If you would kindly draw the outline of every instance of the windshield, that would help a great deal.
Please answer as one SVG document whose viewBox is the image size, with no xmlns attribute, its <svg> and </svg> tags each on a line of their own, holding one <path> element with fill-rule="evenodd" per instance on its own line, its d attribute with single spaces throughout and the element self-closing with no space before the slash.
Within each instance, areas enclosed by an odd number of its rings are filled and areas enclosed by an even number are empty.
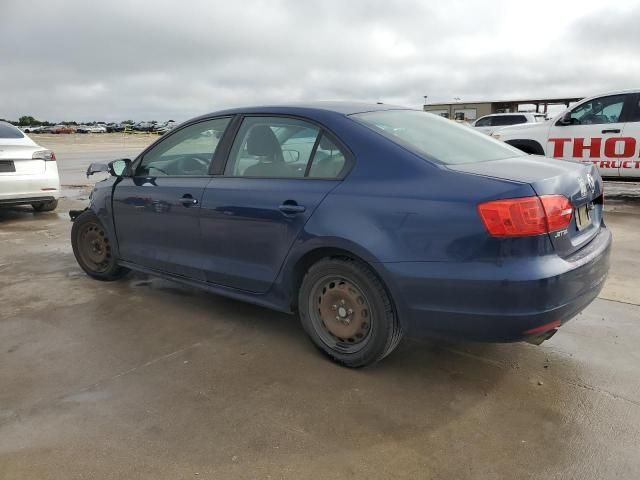
<svg viewBox="0 0 640 480">
<path fill-rule="evenodd" d="M 24 134 L 17 128 L 9 124 L 4 122 L 0 122 L 0 138 L 9 139 L 24 138 Z"/>
<path fill-rule="evenodd" d="M 429 157 L 443 164 L 456 164 L 473 163 L 507 158 L 525 155 L 522 151 L 494 139 L 482 133 L 477 132 L 468 127 L 464 126 L 430 113 L 413 110 L 386 110 L 355 114 L 351 116 L 370 128 L 384 135 L 393 141 L 415 152 Z"/>
</svg>

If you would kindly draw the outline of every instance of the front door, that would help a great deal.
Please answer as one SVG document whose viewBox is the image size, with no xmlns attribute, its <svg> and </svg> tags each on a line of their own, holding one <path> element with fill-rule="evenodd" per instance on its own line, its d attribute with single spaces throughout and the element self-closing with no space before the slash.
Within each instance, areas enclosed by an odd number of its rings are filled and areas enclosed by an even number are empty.
<svg viewBox="0 0 640 480">
<path fill-rule="evenodd" d="M 199 122 L 179 129 L 144 153 L 133 165 L 134 176 L 124 177 L 115 187 L 113 199 L 114 220 L 121 259 L 149 268 L 194 279 L 205 280 L 201 266 L 202 246 L 199 225 L 199 213 L 204 190 L 211 179 L 210 168 L 220 138 L 229 122 L 229 117 Z"/>
<path fill-rule="evenodd" d="M 324 198 L 339 182 L 347 167 L 345 150 L 337 146 L 338 142 L 314 124 L 287 117 L 256 117 L 244 117 L 232 147 L 223 175 L 214 177 L 205 190 L 202 204 L 201 227 L 206 253 L 203 264 L 207 281 L 217 284 L 252 292 L 265 293 L 274 281 L 291 247 L 314 211 Z"/>
<path fill-rule="evenodd" d="M 600 97 L 578 104 L 550 127 L 548 143 L 546 147 L 547 155 L 596 165 L 603 177 L 619 177 L 620 160 L 626 155 L 628 147 L 622 135 L 625 125 L 624 121 L 628 111 L 630 97 L 626 94 L 619 94 Z"/>
</svg>

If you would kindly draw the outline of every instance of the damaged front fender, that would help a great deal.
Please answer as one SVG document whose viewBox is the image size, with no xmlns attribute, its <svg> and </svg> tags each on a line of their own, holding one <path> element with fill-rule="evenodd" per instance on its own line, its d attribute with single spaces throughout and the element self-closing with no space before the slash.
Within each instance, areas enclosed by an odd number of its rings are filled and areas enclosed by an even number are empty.
<svg viewBox="0 0 640 480">
<path fill-rule="evenodd" d="M 85 211 L 88 210 L 88 207 L 81 210 L 70 210 L 69 213 L 70 218 L 72 222 L 76 220 L 77 217 Z"/>
</svg>

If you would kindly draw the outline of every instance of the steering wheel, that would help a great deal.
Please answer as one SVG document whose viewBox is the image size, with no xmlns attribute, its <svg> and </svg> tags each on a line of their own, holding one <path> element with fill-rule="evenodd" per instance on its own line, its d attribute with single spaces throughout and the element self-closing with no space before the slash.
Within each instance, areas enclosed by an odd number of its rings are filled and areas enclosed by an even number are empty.
<svg viewBox="0 0 640 480">
<path fill-rule="evenodd" d="M 193 174 L 206 174 L 209 168 L 210 160 L 204 157 L 196 155 L 187 155 L 179 158 L 175 164 L 173 170 L 176 170 L 184 174 L 187 172 L 193 172 Z"/>
</svg>

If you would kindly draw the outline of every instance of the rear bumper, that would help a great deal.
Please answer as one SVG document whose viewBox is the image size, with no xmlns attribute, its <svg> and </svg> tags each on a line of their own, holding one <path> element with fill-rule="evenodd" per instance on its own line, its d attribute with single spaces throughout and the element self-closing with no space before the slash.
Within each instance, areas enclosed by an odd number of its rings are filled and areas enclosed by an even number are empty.
<svg viewBox="0 0 640 480">
<path fill-rule="evenodd" d="M 530 336 L 532 331 L 541 334 L 546 324 L 555 329 L 557 322 L 565 323 L 589 305 L 597 296 L 603 287 L 609 268 L 612 235 L 604 225 L 598 235 L 585 247 L 566 259 L 553 255 L 528 259 L 518 259 L 501 264 L 480 262 L 466 263 L 416 262 L 382 263 L 383 276 L 387 277 L 400 316 L 409 334 L 415 336 L 431 336 L 493 342 L 507 342 L 523 340 Z"/>
<path fill-rule="evenodd" d="M 22 175 L 4 175 L 0 176 L 0 203 L 5 205 L 10 204 L 14 205 L 32 203 L 28 200 L 39 201 L 45 201 L 45 198 L 50 200 L 59 198 L 60 194 L 60 184 L 56 162 L 45 162 L 46 166 L 44 172 L 36 174 Z"/>
</svg>

